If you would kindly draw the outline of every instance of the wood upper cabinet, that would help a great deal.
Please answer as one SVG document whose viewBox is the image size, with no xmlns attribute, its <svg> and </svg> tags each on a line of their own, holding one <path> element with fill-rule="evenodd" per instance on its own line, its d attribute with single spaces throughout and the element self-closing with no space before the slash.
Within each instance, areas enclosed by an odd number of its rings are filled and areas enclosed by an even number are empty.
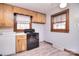
<svg viewBox="0 0 79 59">
<path fill-rule="evenodd" d="M 13 27 L 13 20 L 14 20 L 13 16 L 14 18 L 13 13 L 13 7 L 9 5 L 4 4 L 3 6 L 4 8 L 3 7 L 4 13 L 4 15 L 5 27 Z"/>
<path fill-rule="evenodd" d="M 41 21 L 42 23 L 46 23 L 46 15 L 45 14 L 41 14 Z"/>
<path fill-rule="evenodd" d="M 39 13 L 37 12 L 32 20 L 32 22 L 37 23 L 39 23 L 44 24 L 46 21 L 46 15 L 41 13 Z"/>
<path fill-rule="evenodd" d="M 26 45 L 27 41 L 26 38 L 27 40 L 26 35 L 17 35 L 16 38 L 16 52 L 19 52 L 27 50 L 27 43 Z"/>
<path fill-rule="evenodd" d="M 12 6 L 5 4 L 0 4 L 0 28 L 13 27 L 13 11 Z"/>
<path fill-rule="evenodd" d="M 32 17 L 32 21 L 33 23 L 37 23 L 38 22 L 37 19 L 38 21 L 37 17 L 37 13 L 34 12 Z"/>
<path fill-rule="evenodd" d="M 32 16 L 32 11 L 28 10 L 23 8 L 17 7 L 14 6 L 13 11 L 15 13 L 27 15 Z"/>
<path fill-rule="evenodd" d="M 45 23 L 46 19 L 46 17 L 45 19 L 46 15 L 38 12 L 33 11 L 26 9 L 18 7 L 14 7 L 13 9 L 14 13 L 17 13 L 27 15 L 32 16 L 32 22 L 35 23 L 42 23 L 40 24 Z"/>
<path fill-rule="evenodd" d="M 26 10 L 22 8 L 16 7 L 14 7 L 13 10 L 14 13 L 25 14 L 26 12 Z"/>
<path fill-rule="evenodd" d="M 2 27 L 4 25 L 3 20 L 3 4 L 0 4 L 0 27 Z"/>
</svg>

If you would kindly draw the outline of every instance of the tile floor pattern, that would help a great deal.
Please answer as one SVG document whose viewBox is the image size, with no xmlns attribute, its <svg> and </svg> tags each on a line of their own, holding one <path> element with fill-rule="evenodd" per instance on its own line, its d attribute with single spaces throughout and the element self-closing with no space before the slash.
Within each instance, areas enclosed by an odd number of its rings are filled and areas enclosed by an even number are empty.
<svg viewBox="0 0 79 59">
<path fill-rule="evenodd" d="M 39 47 L 31 50 L 19 53 L 13 56 L 74 56 L 74 55 L 69 53 L 65 51 L 62 51 L 58 49 L 47 43 L 43 42 L 41 42 Z"/>
</svg>

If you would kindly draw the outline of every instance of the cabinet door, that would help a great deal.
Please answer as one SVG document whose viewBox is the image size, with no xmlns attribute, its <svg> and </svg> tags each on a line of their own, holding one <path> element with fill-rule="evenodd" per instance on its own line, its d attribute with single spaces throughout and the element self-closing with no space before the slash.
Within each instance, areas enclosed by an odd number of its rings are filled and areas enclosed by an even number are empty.
<svg viewBox="0 0 79 59">
<path fill-rule="evenodd" d="M 39 13 L 37 13 L 37 22 L 40 23 L 41 23 L 41 14 Z"/>
<path fill-rule="evenodd" d="M 20 39 L 17 38 L 16 43 L 16 52 L 20 52 L 21 50 L 21 43 Z"/>
<path fill-rule="evenodd" d="M 24 14 L 25 16 L 25 10 L 21 8 L 17 7 L 14 7 L 13 10 L 14 13 Z"/>
<path fill-rule="evenodd" d="M 13 7 L 9 5 L 4 4 L 3 9 L 4 7 L 4 17 L 5 27 L 13 27 Z"/>
<path fill-rule="evenodd" d="M 45 15 L 41 13 L 38 13 L 37 16 L 38 21 L 36 22 L 41 23 L 43 23 L 41 24 L 45 23 L 45 19 L 46 21 L 45 16 Z"/>
<path fill-rule="evenodd" d="M 0 4 L 0 27 L 3 27 L 4 23 L 3 22 L 3 4 Z"/>
<path fill-rule="evenodd" d="M 26 39 L 21 39 L 21 51 L 25 51 L 26 49 Z"/>
<path fill-rule="evenodd" d="M 41 22 L 44 23 L 46 22 L 46 15 L 42 14 L 41 15 Z"/>
<path fill-rule="evenodd" d="M 25 51 L 27 47 L 26 40 L 26 35 L 17 35 L 16 38 L 16 52 L 18 52 Z"/>
<path fill-rule="evenodd" d="M 41 14 L 36 12 L 35 12 L 33 17 L 32 18 L 32 22 L 37 23 L 41 23 Z"/>
<path fill-rule="evenodd" d="M 37 19 L 38 21 L 37 17 L 37 13 L 33 13 L 32 20 L 33 23 L 37 23 Z"/>
<path fill-rule="evenodd" d="M 32 16 L 33 12 L 29 10 L 22 8 L 18 7 L 14 7 L 13 10 L 14 13 L 17 13 L 27 15 Z"/>
<path fill-rule="evenodd" d="M 39 23 L 44 24 L 46 20 L 46 18 L 45 14 L 39 13 L 36 12 L 32 19 L 32 22 L 37 23 Z"/>
</svg>

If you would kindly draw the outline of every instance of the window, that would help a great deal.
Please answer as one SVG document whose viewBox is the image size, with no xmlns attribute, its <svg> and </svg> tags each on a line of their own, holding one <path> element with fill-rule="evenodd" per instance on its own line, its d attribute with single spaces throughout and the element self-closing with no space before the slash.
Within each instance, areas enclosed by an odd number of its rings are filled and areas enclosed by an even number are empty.
<svg viewBox="0 0 79 59">
<path fill-rule="evenodd" d="M 31 17 L 29 16 L 17 14 L 15 14 L 15 23 L 14 30 L 17 31 L 23 31 L 25 29 L 30 29 L 31 27 Z"/>
<path fill-rule="evenodd" d="M 56 32 L 69 32 L 69 9 L 62 11 L 51 16 L 51 31 Z"/>
</svg>

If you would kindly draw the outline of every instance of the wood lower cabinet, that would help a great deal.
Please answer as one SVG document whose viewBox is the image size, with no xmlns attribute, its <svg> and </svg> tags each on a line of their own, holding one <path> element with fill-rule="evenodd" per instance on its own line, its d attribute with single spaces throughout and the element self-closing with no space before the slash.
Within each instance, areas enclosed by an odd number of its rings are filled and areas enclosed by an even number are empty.
<svg viewBox="0 0 79 59">
<path fill-rule="evenodd" d="M 27 44 L 26 35 L 17 35 L 16 38 L 16 51 L 17 53 L 23 51 L 27 50 Z"/>
</svg>

